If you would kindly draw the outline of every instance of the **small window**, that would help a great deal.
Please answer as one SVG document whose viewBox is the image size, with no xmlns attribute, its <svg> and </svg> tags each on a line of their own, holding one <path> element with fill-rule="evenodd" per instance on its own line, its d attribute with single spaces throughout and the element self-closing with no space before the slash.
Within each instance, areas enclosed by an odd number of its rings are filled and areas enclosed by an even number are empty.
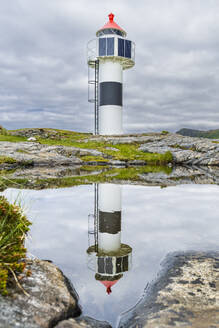
<svg viewBox="0 0 219 328">
<path fill-rule="evenodd" d="M 114 38 L 107 38 L 107 55 L 110 56 L 114 56 Z"/>
<path fill-rule="evenodd" d="M 124 32 L 120 31 L 116 29 L 104 29 L 100 31 L 99 31 L 97 35 L 98 37 L 101 36 L 109 34 L 115 34 L 121 36 L 123 36 Z"/>
<path fill-rule="evenodd" d="M 99 56 L 106 56 L 106 38 L 100 38 L 99 41 Z"/>
<path fill-rule="evenodd" d="M 125 57 L 130 58 L 131 58 L 131 41 L 127 40 L 125 40 Z"/>
<path fill-rule="evenodd" d="M 122 39 L 118 38 L 118 56 L 120 56 L 124 57 L 124 39 Z"/>
</svg>

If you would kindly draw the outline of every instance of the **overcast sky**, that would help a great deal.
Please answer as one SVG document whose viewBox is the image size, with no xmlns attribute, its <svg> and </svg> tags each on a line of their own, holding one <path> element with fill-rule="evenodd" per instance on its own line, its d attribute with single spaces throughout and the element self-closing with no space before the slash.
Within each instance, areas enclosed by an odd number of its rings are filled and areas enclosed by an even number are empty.
<svg viewBox="0 0 219 328">
<path fill-rule="evenodd" d="M 124 72 L 124 132 L 160 131 L 165 130 L 174 131 L 183 127 L 210 129 L 219 128 L 219 0 L 135 0 L 82 0 L 78 1 L 68 0 L 0 0 L 0 123 L 7 128 L 36 127 L 49 127 L 92 132 L 94 123 L 93 105 L 87 102 L 87 76 L 86 45 L 89 40 L 95 37 L 95 32 L 108 21 L 107 15 L 112 11 L 115 15 L 115 20 L 127 33 L 129 39 L 136 42 L 136 67 Z"/>
</svg>

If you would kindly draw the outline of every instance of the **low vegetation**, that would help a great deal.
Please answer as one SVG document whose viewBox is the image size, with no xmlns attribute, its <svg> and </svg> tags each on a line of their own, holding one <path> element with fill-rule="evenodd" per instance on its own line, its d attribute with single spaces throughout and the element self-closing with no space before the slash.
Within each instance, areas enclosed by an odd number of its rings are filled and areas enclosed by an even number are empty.
<svg viewBox="0 0 219 328">
<path fill-rule="evenodd" d="M 32 188 L 36 189 L 53 188 L 62 188 L 75 186 L 85 184 L 97 183 L 106 182 L 133 181 L 141 181 L 140 174 L 157 173 L 161 172 L 168 175 L 172 172 L 172 168 L 167 166 L 150 166 L 152 165 L 130 167 L 126 168 L 104 167 L 100 165 L 98 166 L 91 166 L 88 165 L 81 167 L 80 171 L 77 176 L 72 176 L 55 178 L 41 179 L 36 179 L 30 182 L 29 178 L 12 178 L 8 175 L 0 176 L 0 190 L 4 190 L 7 188 L 12 187 L 21 189 L 22 188 Z"/>
<path fill-rule="evenodd" d="M 140 143 L 115 144 L 115 145 L 107 141 L 104 141 L 94 137 L 90 141 L 91 134 L 86 133 L 82 133 L 70 131 L 61 130 L 53 129 L 24 129 L 9 132 L 14 135 L 0 135 L 0 141 L 10 141 L 12 142 L 27 141 L 28 137 L 34 131 L 34 136 L 39 143 L 52 146 L 53 145 L 60 146 L 58 145 L 69 147 L 75 147 L 83 149 L 94 149 L 100 151 L 102 154 L 102 156 L 79 156 L 83 161 L 88 162 L 99 162 L 105 163 L 109 159 L 121 161 L 140 161 L 150 165 L 165 165 L 172 162 L 172 155 L 169 151 L 164 154 L 152 153 L 146 153 L 139 150 Z M 163 131 L 162 134 L 167 134 L 167 131 Z M 19 152 L 25 152 L 24 150 L 20 149 Z"/>
<path fill-rule="evenodd" d="M 16 159 L 15 161 L 13 158 L 5 156 L 0 156 L 0 164 L 4 164 L 4 163 L 8 164 L 12 164 L 16 163 Z"/>
<path fill-rule="evenodd" d="M 15 280 L 20 287 L 20 285 L 16 277 L 18 273 L 22 273 L 25 268 L 25 263 L 21 261 L 26 255 L 26 250 L 24 246 L 25 235 L 29 229 L 30 222 L 28 221 L 26 217 L 23 213 L 20 207 L 15 204 L 11 204 L 7 201 L 5 197 L 0 196 L 0 294 L 7 295 L 8 293 L 7 287 Z"/>
<path fill-rule="evenodd" d="M 15 142 L 23 142 L 27 141 L 27 138 L 26 137 L 18 136 L 8 135 L 4 135 L 0 134 L 0 141 Z"/>
</svg>

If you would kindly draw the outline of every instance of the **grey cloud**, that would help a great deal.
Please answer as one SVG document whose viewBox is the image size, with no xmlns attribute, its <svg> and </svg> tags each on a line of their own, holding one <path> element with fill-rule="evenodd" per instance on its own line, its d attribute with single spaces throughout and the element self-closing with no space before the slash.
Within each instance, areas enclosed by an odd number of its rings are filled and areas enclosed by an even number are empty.
<svg viewBox="0 0 219 328">
<path fill-rule="evenodd" d="M 9 128 L 17 128 L 30 126 L 40 127 L 45 126 L 85 131 L 93 131 L 93 106 L 87 102 L 87 78 L 86 45 L 89 40 L 95 37 L 95 32 L 106 22 L 108 13 L 114 11 L 116 15 L 115 19 L 128 33 L 128 38 L 136 42 L 136 66 L 131 70 L 124 72 L 124 130 L 128 132 L 152 130 L 156 131 L 165 129 L 173 131 L 181 127 L 207 128 L 219 128 L 218 112 L 219 66 L 218 56 L 219 44 L 219 23 L 217 15 L 219 4 L 216 0 L 206 2 L 195 0 L 175 1 L 171 0 L 139 1 L 134 3 L 130 0 L 93 1 L 83 0 L 79 3 L 69 1 L 49 0 L 45 2 L 41 0 L 1 1 L 0 23 L 0 123 Z"/>
</svg>

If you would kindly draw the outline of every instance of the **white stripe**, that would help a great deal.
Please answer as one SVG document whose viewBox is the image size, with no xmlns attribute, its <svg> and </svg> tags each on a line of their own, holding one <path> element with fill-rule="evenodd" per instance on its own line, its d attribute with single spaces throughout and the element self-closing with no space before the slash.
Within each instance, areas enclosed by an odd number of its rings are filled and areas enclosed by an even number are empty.
<svg viewBox="0 0 219 328">
<path fill-rule="evenodd" d="M 123 134 L 122 123 L 122 106 L 112 105 L 105 105 L 99 107 L 99 135 L 104 135 Z"/>
<path fill-rule="evenodd" d="M 120 249 L 121 243 L 121 232 L 120 232 L 116 234 L 103 233 L 99 233 L 98 236 L 98 245 L 99 249 L 104 251 L 107 252 L 117 251 Z"/>
<path fill-rule="evenodd" d="M 100 60 L 99 67 L 99 83 L 104 82 L 110 81 L 114 82 L 118 82 L 122 83 L 123 81 L 123 69 L 121 64 L 120 63 L 120 62 L 108 59 L 103 61 Z"/>
<path fill-rule="evenodd" d="M 121 211 L 121 186 L 119 185 L 111 184 L 108 183 L 104 184 L 99 184 L 99 210 L 101 210 L 103 212 L 110 212 Z"/>
</svg>

